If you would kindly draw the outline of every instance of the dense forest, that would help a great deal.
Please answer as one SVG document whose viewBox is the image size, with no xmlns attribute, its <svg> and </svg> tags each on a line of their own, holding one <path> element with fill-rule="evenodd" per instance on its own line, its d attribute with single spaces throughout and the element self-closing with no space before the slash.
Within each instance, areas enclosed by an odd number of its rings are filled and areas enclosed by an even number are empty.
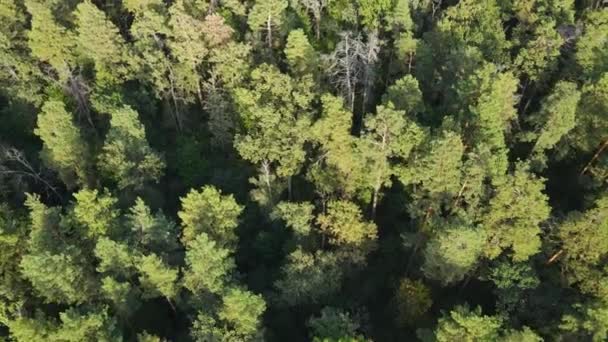
<svg viewBox="0 0 608 342">
<path fill-rule="evenodd" d="M 163 341 L 404 341 L 471 342 L 608 341 L 608 7 L 600 0 L 0 0 L 0 341 L 30 342 Z"/>
</svg>

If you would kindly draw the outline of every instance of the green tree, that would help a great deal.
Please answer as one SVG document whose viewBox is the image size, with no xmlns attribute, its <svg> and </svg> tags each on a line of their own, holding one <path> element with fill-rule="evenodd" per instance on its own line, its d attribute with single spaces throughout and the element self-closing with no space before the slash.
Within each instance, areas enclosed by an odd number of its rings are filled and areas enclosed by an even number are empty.
<svg viewBox="0 0 608 342">
<path fill-rule="evenodd" d="M 375 216 L 376 208 L 378 203 L 379 193 L 382 187 L 389 187 L 391 184 L 391 178 L 396 175 L 396 169 L 390 161 L 399 159 L 406 160 L 409 156 L 411 151 L 421 143 L 425 136 L 425 132 L 415 123 L 406 119 L 406 112 L 395 110 L 389 103 L 389 107 L 379 106 L 375 116 L 370 115 L 364 119 L 364 130 L 361 141 L 362 149 L 366 163 L 367 174 L 369 178 L 370 187 L 373 189 L 372 202 L 372 217 Z"/>
<path fill-rule="evenodd" d="M 161 156 L 150 147 L 147 141 L 144 126 L 139 120 L 137 112 L 129 107 L 125 106 L 111 111 L 110 128 L 107 134 L 102 151 L 99 157 L 98 166 L 101 172 L 116 183 L 119 189 L 123 190 L 127 188 L 141 189 L 145 183 L 151 181 L 158 182 L 163 173 L 165 163 Z"/>
<path fill-rule="evenodd" d="M 482 255 L 486 239 L 484 231 L 476 228 L 457 224 L 444 224 L 434 230 L 434 234 L 430 241 L 428 242 L 424 251 L 424 263 L 422 266 L 422 270 L 427 278 L 439 281 L 445 285 L 462 280 L 468 274 L 474 269 L 479 259 Z"/>
<path fill-rule="evenodd" d="M 64 183 L 70 187 L 80 184 L 87 184 L 88 178 L 90 153 L 89 153 L 86 140 L 82 136 L 79 129 L 75 124 L 71 115 L 66 111 L 65 106 L 62 102 L 51 100 L 44 104 L 38 117 L 37 128 L 33 131 L 45 143 L 41 152 L 41 157 L 49 167 L 57 171 Z"/>
<path fill-rule="evenodd" d="M 582 70 L 585 77 L 594 79 L 598 78 L 608 71 L 608 56 L 607 54 L 608 46 L 606 42 L 602 37 L 608 28 L 608 14 L 604 11 L 591 11 L 587 12 L 583 19 L 584 29 L 583 35 L 577 40 L 576 47 L 575 58 L 578 65 Z"/>
<path fill-rule="evenodd" d="M 141 198 L 138 197 L 126 216 L 126 222 L 131 231 L 136 246 L 145 248 L 153 252 L 160 254 L 164 252 L 170 252 L 178 248 L 177 237 L 178 233 L 176 224 L 162 213 L 160 210 L 153 214 L 150 209 Z"/>
<path fill-rule="evenodd" d="M 508 175 L 504 183 L 500 184 L 496 190 L 496 194 L 490 201 L 487 213 L 484 215 L 482 227 L 485 231 L 488 240 L 484 249 L 484 253 L 488 258 L 493 259 L 500 255 L 504 250 L 512 250 L 511 258 L 515 261 L 524 261 L 539 251 L 541 243 L 540 238 L 540 224 L 549 218 L 550 210 L 547 196 L 543 193 L 544 187 L 544 180 L 533 175 L 526 169 L 525 165 L 519 164 L 513 174 Z"/>
<path fill-rule="evenodd" d="M 391 102 L 396 110 L 404 111 L 410 117 L 414 117 L 414 115 L 423 112 L 424 108 L 423 100 L 418 81 L 412 75 L 407 75 L 402 78 L 395 81 L 395 83 L 388 87 L 386 94 L 383 97 L 383 101 L 389 108 Z"/>
<path fill-rule="evenodd" d="M 346 337 L 356 337 L 359 324 L 353 319 L 349 313 L 337 308 L 331 307 L 324 307 L 321 311 L 319 317 L 311 317 L 308 321 L 308 325 L 311 332 L 311 337 L 316 338 L 337 340 Z"/>
<path fill-rule="evenodd" d="M 43 2 L 36 0 L 28 0 L 24 2 L 27 10 L 32 17 L 31 24 L 31 28 L 28 34 L 28 44 L 33 56 L 43 62 L 47 62 L 52 66 L 61 82 L 66 82 L 71 75 L 71 70 L 75 62 L 75 58 L 74 53 L 77 40 L 73 33 L 56 22 L 51 9 L 51 3 Z"/>
<path fill-rule="evenodd" d="M 352 114 L 344 109 L 344 102 L 339 98 L 329 95 L 324 95 L 321 100 L 323 108 L 321 116 L 311 128 L 310 139 L 319 150 L 319 155 L 308 173 L 308 177 L 315 185 L 315 189 L 324 198 L 337 193 L 343 197 L 351 197 L 360 189 L 364 187 L 364 164 L 362 158 L 359 158 L 357 139 L 350 134 L 352 123 Z"/>
<path fill-rule="evenodd" d="M 218 247 L 216 242 L 212 241 L 205 233 L 200 233 L 190 245 L 186 252 L 186 269 L 184 273 L 184 286 L 194 294 L 198 294 L 202 291 L 207 291 L 213 293 L 220 293 L 227 284 L 235 267 L 234 260 L 230 257 L 231 251 L 224 248 Z"/>
<path fill-rule="evenodd" d="M 79 54 L 95 63 L 96 77 L 98 81 L 112 82 L 125 77 L 129 69 L 130 57 L 126 44 L 118 29 L 106 16 L 104 12 L 97 8 L 94 4 L 89 1 L 85 1 L 77 5 L 75 13 L 77 30 L 77 45 Z"/>
<path fill-rule="evenodd" d="M 400 324 L 409 326 L 414 324 L 428 312 L 433 303 L 430 289 L 420 280 L 412 280 L 408 278 L 403 278 L 400 281 L 394 297 L 397 309 L 397 314 L 396 321 Z"/>
<path fill-rule="evenodd" d="M 260 180 L 264 185 L 263 190 L 266 194 L 267 202 L 261 204 L 274 205 L 277 190 L 271 180 L 275 175 L 288 181 L 288 190 L 291 195 L 291 178 L 300 168 L 305 158 L 305 152 L 303 147 L 306 137 L 304 133 L 310 125 L 308 109 L 312 96 L 309 82 L 297 82 L 270 65 L 264 64 L 252 72 L 250 88 L 236 88 L 234 99 L 237 105 L 245 130 L 244 134 L 236 134 L 235 139 L 235 147 L 243 158 L 252 162 L 260 167 Z"/>
<path fill-rule="evenodd" d="M 177 281 L 178 275 L 178 270 L 173 268 L 168 265 L 160 258 L 153 254 L 149 254 L 138 259 L 136 266 L 140 274 L 139 277 L 139 281 L 143 290 L 142 294 L 143 298 L 148 298 L 165 297 L 170 304 L 176 298 L 178 291 Z"/>
<path fill-rule="evenodd" d="M 221 247 L 234 248 L 237 242 L 237 238 L 235 230 L 239 223 L 238 218 L 244 208 L 235 201 L 232 195 L 224 195 L 212 186 L 206 186 L 199 190 L 191 190 L 186 196 L 181 198 L 182 207 L 178 214 L 183 226 L 183 232 L 182 241 L 187 246 L 195 240 L 200 233 L 205 233 Z"/>
<path fill-rule="evenodd" d="M 482 315 L 480 307 L 473 310 L 466 306 L 457 306 L 447 314 L 440 318 L 435 333 L 435 337 L 438 342 L 459 341 L 473 342 L 474 341 L 494 341 L 499 339 L 499 331 L 503 322 L 501 318 Z"/>
<path fill-rule="evenodd" d="M 288 6 L 288 2 L 285 0 L 256 0 L 248 15 L 248 23 L 249 27 L 253 32 L 258 33 L 262 31 L 266 31 L 266 41 L 268 48 L 272 48 L 273 40 L 273 32 L 281 26 L 284 20 L 284 13 Z"/>
<path fill-rule="evenodd" d="M 257 335 L 261 334 L 261 316 L 266 309 L 266 304 L 263 298 L 248 291 L 235 288 L 229 290 L 222 299 L 222 305 L 218 313 L 219 318 L 223 321 L 227 323 L 231 330 L 235 332 L 236 336 L 246 340 L 252 338 Z"/>
<path fill-rule="evenodd" d="M 314 74 L 314 72 L 317 68 L 318 60 L 318 54 L 310 44 L 303 29 L 297 29 L 291 31 L 288 36 L 284 52 L 291 70 L 294 75 L 301 77 L 308 74 Z"/>
<path fill-rule="evenodd" d="M 314 253 L 309 253 L 301 249 L 297 249 L 288 255 L 286 263 L 281 267 L 282 277 L 273 283 L 279 292 L 282 303 L 292 306 L 300 304 L 313 303 L 322 303 L 335 294 L 339 290 L 343 276 L 343 273 L 338 256 L 331 252 L 318 251 Z"/>
<path fill-rule="evenodd" d="M 576 126 L 576 109 L 581 96 L 574 83 L 566 82 L 562 81 L 557 83 L 551 94 L 543 101 L 541 111 L 536 115 L 529 118 L 536 130 L 536 134 L 537 138 L 533 150 L 533 154 L 539 154 L 553 147 L 571 130 Z M 542 163 L 543 157 L 540 158 Z"/>
<path fill-rule="evenodd" d="M 65 253 L 53 254 L 47 251 L 37 251 L 23 256 L 20 263 L 21 271 L 24 278 L 30 281 L 37 294 L 43 298 L 46 302 L 64 304 L 79 304 L 87 301 L 93 289 L 92 277 L 82 265 L 77 255 L 71 255 L 74 253 Z"/>
<path fill-rule="evenodd" d="M 76 201 L 73 211 L 76 221 L 85 228 L 84 235 L 91 238 L 95 238 L 101 236 L 106 236 L 112 234 L 117 225 L 117 221 L 119 213 L 116 208 L 117 200 L 105 191 L 101 194 L 96 190 L 84 189 L 73 195 Z"/>
<path fill-rule="evenodd" d="M 327 235 L 330 243 L 339 246 L 363 247 L 370 248 L 369 244 L 374 242 L 377 237 L 377 228 L 374 223 L 364 221 L 359 207 L 353 203 L 346 201 L 330 201 L 327 207 L 327 213 L 319 215 L 316 221 L 319 226 L 320 231 Z"/>
<path fill-rule="evenodd" d="M 572 212 L 563 223 L 559 226 L 557 234 L 562 245 L 560 250 L 564 255 L 560 260 L 563 271 L 569 284 L 580 288 L 581 292 L 601 298 L 605 298 L 608 293 L 608 273 L 606 272 L 604 259 L 608 249 L 608 197 L 604 196 L 596 201 L 595 206 L 584 212 Z"/>
</svg>

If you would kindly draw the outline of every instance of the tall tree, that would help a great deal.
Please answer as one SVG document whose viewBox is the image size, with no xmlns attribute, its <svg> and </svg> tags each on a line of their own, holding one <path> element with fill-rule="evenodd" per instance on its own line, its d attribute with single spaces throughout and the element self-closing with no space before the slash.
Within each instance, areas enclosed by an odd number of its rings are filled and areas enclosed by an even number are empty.
<svg viewBox="0 0 608 342">
<path fill-rule="evenodd" d="M 87 143 L 82 136 L 79 128 L 75 125 L 72 115 L 66 111 L 64 103 L 60 101 L 50 100 L 44 104 L 38 117 L 37 128 L 33 131 L 45 143 L 41 152 L 41 156 L 47 165 L 58 172 L 62 180 L 68 187 L 72 187 L 78 184 L 85 184 L 89 183 L 90 154 Z"/>
<path fill-rule="evenodd" d="M 231 249 L 236 246 L 237 238 L 235 230 L 238 225 L 238 216 L 242 213 L 243 207 L 237 204 L 232 195 L 224 195 L 212 186 L 206 186 L 199 191 L 192 189 L 185 197 L 181 198 L 182 207 L 178 213 L 183 225 L 183 231 L 182 240 L 186 246 L 194 242 L 200 233 L 205 233 L 221 247 L 227 247 Z"/>
<path fill-rule="evenodd" d="M 144 126 L 139 120 L 137 112 L 128 106 L 124 106 L 115 109 L 111 112 L 110 129 L 107 134 L 98 162 L 98 166 L 103 174 L 116 183 L 119 189 L 124 189 L 128 188 L 141 189 L 147 181 L 158 182 L 164 171 L 165 163 L 161 156 L 150 147 L 147 141 Z"/>
<path fill-rule="evenodd" d="M 248 24 L 251 30 L 256 33 L 262 31 L 266 31 L 266 41 L 268 48 L 272 48 L 273 40 L 273 32 L 281 26 L 284 20 L 285 11 L 288 6 L 287 0 L 256 0 L 248 15 Z"/>
</svg>

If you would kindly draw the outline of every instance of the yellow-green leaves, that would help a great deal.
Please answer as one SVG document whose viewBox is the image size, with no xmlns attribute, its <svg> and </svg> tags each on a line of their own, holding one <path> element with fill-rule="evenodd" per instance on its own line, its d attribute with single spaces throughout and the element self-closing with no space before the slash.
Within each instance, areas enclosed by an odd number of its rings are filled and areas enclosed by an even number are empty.
<svg viewBox="0 0 608 342">
<path fill-rule="evenodd" d="M 224 195 L 213 187 L 207 186 L 199 190 L 191 190 L 185 197 L 181 198 L 182 205 L 178 215 L 181 220 L 184 227 L 182 241 L 187 245 L 195 241 L 200 233 L 205 233 L 221 247 L 235 248 L 237 240 L 235 229 L 238 225 L 238 217 L 241 213 L 243 209 L 234 199 L 232 195 Z"/>
</svg>

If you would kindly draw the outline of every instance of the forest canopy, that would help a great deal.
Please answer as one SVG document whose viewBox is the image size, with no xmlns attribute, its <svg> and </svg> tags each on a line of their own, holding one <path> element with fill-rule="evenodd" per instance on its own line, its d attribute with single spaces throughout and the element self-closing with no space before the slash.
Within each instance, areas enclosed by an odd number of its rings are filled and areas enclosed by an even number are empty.
<svg viewBox="0 0 608 342">
<path fill-rule="evenodd" d="M 135 341 L 139 342 L 356 341 L 608 341 L 608 7 L 600 0 L 0 0 L 0 341 L 33 342 Z"/>
</svg>

